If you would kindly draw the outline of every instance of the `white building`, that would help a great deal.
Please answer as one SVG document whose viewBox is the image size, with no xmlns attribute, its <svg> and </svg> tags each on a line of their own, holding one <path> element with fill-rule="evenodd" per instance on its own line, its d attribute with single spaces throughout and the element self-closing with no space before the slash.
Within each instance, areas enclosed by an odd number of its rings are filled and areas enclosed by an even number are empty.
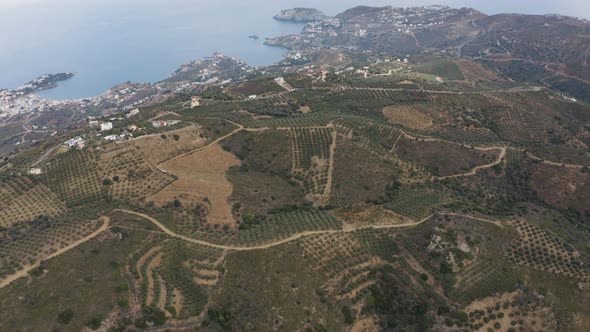
<svg viewBox="0 0 590 332">
<path fill-rule="evenodd" d="M 100 124 L 101 131 L 105 131 L 112 130 L 113 126 L 112 122 L 105 122 Z"/>
<path fill-rule="evenodd" d="M 65 145 L 70 148 L 77 148 L 81 149 L 84 148 L 85 144 L 85 140 L 79 136 L 74 138 L 73 138 L 63 143 Z"/>
<path fill-rule="evenodd" d="M 108 135 L 103 138 L 103 140 L 111 141 L 115 141 L 120 139 L 120 136 L 118 135 Z"/>
<path fill-rule="evenodd" d="M 38 175 L 42 174 L 42 170 L 39 168 L 31 168 L 28 172 L 29 174 L 34 175 Z"/>
</svg>

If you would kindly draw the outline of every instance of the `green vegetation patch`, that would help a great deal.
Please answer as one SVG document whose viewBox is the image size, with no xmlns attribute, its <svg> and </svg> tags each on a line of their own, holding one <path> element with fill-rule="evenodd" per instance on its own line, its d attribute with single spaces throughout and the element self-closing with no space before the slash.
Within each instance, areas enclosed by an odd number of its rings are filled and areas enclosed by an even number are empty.
<svg viewBox="0 0 590 332">
<path fill-rule="evenodd" d="M 456 63 L 449 59 L 439 59 L 419 64 L 414 67 L 414 70 L 421 73 L 428 74 L 440 77 L 447 80 L 463 80 L 465 79 L 459 67 Z"/>
<path fill-rule="evenodd" d="M 308 326 L 321 330 L 330 329 L 342 329 L 342 314 L 338 308 L 328 303 L 322 302 L 320 296 L 316 292 L 326 280 L 302 260 L 303 251 L 295 244 L 286 244 L 264 250 L 231 253 L 227 258 L 224 285 L 219 294 L 214 297 L 205 325 L 217 326 L 224 330 L 267 330 L 279 329 L 289 331 L 303 329 Z"/>
<path fill-rule="evenodd" d="M 124 306 L 129 294 L 118 290 L 127 288 L 127 280 L 124 275 L 124 268 L 127 256 L 147 237 L 146 233 L 131 232 L 120 230 L 115 232 L 108 231 L 96 238 L 62 255 L 43 264 L 43 270 L 29 282 L 23 278 L 0 290 L 0 310 L 4 318 L 0 322 L 0 330 L 13 331 L 27 330 L 36 331 L 51 331 L 55 328 L 60 330 L 79 331 L 86 325 L 93 327 L 95 323 L 99 323 L 113 310 L 129 310 Z M 115 237 L 113 233 L 122 234 Z"/>
</svg>

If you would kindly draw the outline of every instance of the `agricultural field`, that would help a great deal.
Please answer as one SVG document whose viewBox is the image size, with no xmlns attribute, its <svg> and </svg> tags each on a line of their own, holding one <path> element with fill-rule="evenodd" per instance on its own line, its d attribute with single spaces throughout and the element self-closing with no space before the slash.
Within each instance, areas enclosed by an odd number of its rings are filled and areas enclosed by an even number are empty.
<svg viewBox="0 0 590 332">
<path fill-rule="evenodd" d="M 0 189 L 0 227 L 9 227 L 17 223 L 32 220 L 40 215 L 53 216 L 60 214 L 66 210 L 65 204 L 53 193 L 48 188 L 32 179 L 27 177 L 16 177 L 12 178 L 5 178 L 2 186 Z"/>
<path fill-rule="evenodd" d="M 284 88 L 276 83 L 271 79 L 259 79 L 245 82 L 231 87 L 226 90 L 227 93 L 231 95 L 237 95 L 245 98 L 251 95 L 262 95 L 284 91 Z"/>
<path fill-rule="evenodd" d="M 333 155 L 336 143 L 336 133 L 331 127 L 325 128 L 300 128 L 290 130 L 290 135 L 293 157 L 293 161 L 292 172 L 296 180 L 302 183 L 307 193 L 312 201 L 322 201 L 331 188 L 331 175 L 333 167 Z"/>
<path fill-rule="evenodd" d="M 442 177 L 467 173 L 479 166 L 489 165 L 497 161 L 500 156 L 501 149 L 482 150 L 474 147 L 470 147 L 441 141 L 425 140 L 417 138 L 410 138 L 406 136 L 402 136 L 394 147 L 393 152 L 402 159 L 416 165 L 423 167 L 435 176 Z"/>
<path fill-rule="evenodd" d="M 204 131 L 198 126 L 189 126 L 184 128 L 167 132 L 163 136 L 160 134 L 148 135 L 142 136 L 129 142 L 128 145 L 136 149 L 142 156 L 146 160 L 152 164 L 157 164 L 176 156 L 188 152 L 205 144 L 207 138 Z"/>
<path fill-rule="evenodd" d="M 432 127 L 433 123 L 432 118 L 416 109 L 412 107 L 408 106 L 389 106 L 383 109 L 383 113 L 390 123 L 396 124 L 413 129 L 420 130 L 424 130 Z"/>
<path fill-rule="evenodd" d="M 54 134 L 27 133 L 21 145 L 24 116 L 0 128 L 0 314 L 0 330 L 17 331 L 352 331 L 586 331 L 590 320 L 590 235 L 588 201 L 590 107 L 562 93 L 539 83 L 529 81 L 540 76 L 516 65 L 490 67 L 487 61 L 412 55 L 407 65 L 400 58 L 349 49 L 303 52 L 301 62 L 288 58 L 275 66 L 248 70 L 248 77 L 236 77 L 221 84 L 191 81 L 167 81 L 162 91 L 167 97 L 139 106 L 140 113 L 127 118 L 114 107 L 103 112 L 43 114 L 38 120 L 60 129 Z M 113 130 L 102 133 L 82 119 L 88 115 L 114 124 Z M 85 147 L 68 148 L 63 142 L 80 135 L 86 142 Z M 152 120 L 180 120 L 176 125 L 155 128 Z M 416 42 L 442 35 L 416 32 Z M 104 136 L 127 133 L 117 141 L 106 141 Z M 191 107 L 192 96 L 200 97 L 200 106 Z M 286 88 L 274 82 L 284 76 Z M 342 16 L 366 10 L 362 6 Z"/>
<path fill-rule="evenodd" d="M 400 175 L 401 171 L 399 167 L 389 160 L 374 154 L 360 147 L 349 140 L 339 137 L 336 144 L 336 149 L 334 165 L 334 173 L 331 200 L 332 205 L 345 207 L 357 205 L 379 198 L 385 190 L 386 185 L 395 182 Z"/>
<path fill-rule="evenodd" d="M 130 231 L 122 228 L 108 231 L 81 245 L 77 248 L 45 262 L 38 268 L 30 272 L 30 276 L 19 280 L 0 290 L 3 295 L 0 304 L 4 319 L 0 320 L 0 330 L 19 330 L 50 331 L 57 330 L 78 331 L 84 329 L 96 329 L 104 320 L 108 320 L 107 326 L 115 327 L 118 323 L 116 319 L 129 320 L 131 305 L 129 293 L 130 289 L 125 273 L 128 256 L 149 238 L 149 233 Z M 18 295 L 12 298 L 6 294 Z M 63 241 L 67 241 L 67 237 L 62 237 Z"/>
<path fill-rule="evenodd" d="M 572 246 L 565 241 L 554 235 L 535 226 L 519 220 L 515 220 L 514 225 L 520 236 L 512 243 L 510 250 L 506 253 L 508 259 L 518 264 L 521 264 L 536 269 L 547 271 L 558 274 L 563 274 L 572 277 L 587 278 L 590 274 L 590 269 L 588 266 L 588 261 Z"/>
<path fill-rule="evenodd" d="M 426 217 L 430 214 L 436 212 L 447 204 L 452 203 L 452 196 L 439 186 L 418 185 L 410 186 L 401 186 L 394 184 L 388 187 L 384 196 L 379 198 L 376 203 L 383 204 L 384 207 L 393 211 L 405 217 L 412 219 L 416 221 Z"/>
<path fill-rule="evenodd" d="M 442 59 L 438 60 L 434 60 L 418 64 L 413 67 L 413 70 L 417 72 L 431 75 L 443 78 L 445 80 L 464 80 L 465 78 L 460 68 L 454 61 L 447 59 Z"/>
<path fill-rule="evenodd" d="M 301 248 L 294 244 L 286 244 L 281 247 L 255 251 L 241 252 L 228 256 L 225 266 L 227 270 L 222 291 L 214 297 L 213 304 L 207 318 L 208 325 L 228 330 L 235 329 L 246 329 L 269 330 L 275 329 L 294 330 L 307 327 L 323 328 L 332 327 L 338 329 L 342 324 L 342 314 L 338 308 L 323 301 L 316 291 L 321 287 L 324 277 L 315 273 L 301 258 L 303 253 Z M 271 271 L 262 275 L 260 271 Z M 272 307 L 276 310 L 267 310 Z"/>
<path fill-rule="evenodd" d="M 215 143 L 204 148 L 170 160 L 158 166 L 165 172 L 176 175 L 177 179 L 165 188 L 146 198 L 147 202 L 153 202 L 160 207 L 177 201 L 188 209 L 196 208 L 199 203 L 206 206 L 208 223 L 217 224 L 236 225 L 228 200 L 232 192 L 232 187 L 225 174 L 230 167 L 239 165 L 239 160 L 232 154 L 223 150 L 219 144 Z"/>
</svg>

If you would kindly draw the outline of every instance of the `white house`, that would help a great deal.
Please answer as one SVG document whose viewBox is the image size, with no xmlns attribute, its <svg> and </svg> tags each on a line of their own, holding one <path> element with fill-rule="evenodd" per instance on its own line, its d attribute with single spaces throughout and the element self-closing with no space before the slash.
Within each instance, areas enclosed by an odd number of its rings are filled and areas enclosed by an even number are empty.
<svg viewBox="0 0 590 332">
<path fill-rule="evenodd" d="M 120 139 L 120 136 L 118 135 L 108 135 L 103 138 L 103 140 L 111 141 L 115 141 Z"/>
<path fill-rule="evenodd" d="M 28 173 L 32 175 L 38 175 L 42 174 L 42 170 L 39 168 L 33 168 L 29 169 Z"/>
<path fill-rule="evenodd" d="M 100 124 L 101 131 L 105 131 L 112 130 L 113 126 L 112 122 L 105 122 Z"/>
<path fill-rule="evenodd" d="M 85 144 L 85 140 L 79 136 L 74 138 L 73 138 L 63 143 L 65 145 L 70 148 L 77 148 L 81 149 L 84 148 Z"/>
</svg>

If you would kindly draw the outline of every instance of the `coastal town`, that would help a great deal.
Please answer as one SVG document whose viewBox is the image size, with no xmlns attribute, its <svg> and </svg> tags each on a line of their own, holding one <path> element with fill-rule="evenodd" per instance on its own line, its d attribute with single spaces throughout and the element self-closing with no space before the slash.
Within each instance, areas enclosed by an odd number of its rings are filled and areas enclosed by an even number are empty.
<svg viewBox="0 0 590 332">
<path fill-rule="evenodd" d="M 35 94 L 44 85 L 35 83 L 43 82 L 49 77 L 54 77 L 54 75 L 45 75 L 29 83 L 21 88 L 10 90 L 0 90 L 0 122 L 7 122 L 16 117 L 30 113 L 56 111 L 64 109 L 73 109 L 82 113 L 97 114 L 115 114 L 133 109 L 140 105 L 148 104 L 159 101 L 171 94 L 197 90 L 211 84 L 226 85 L 254 73 L 255 69 L 249 66 L 243 61 L 226 56 L 220 53 L 216 53 L 212 56 L 199 61 L 192 61 L 183 65 L 166 80 L 156 83 L 135 83 L 129 82 L 118 85 L 110 89 L 103 94 L 95 97 L 78 99 L 62 100 L 54 100 L 41 97 Z"/>
</svg>

